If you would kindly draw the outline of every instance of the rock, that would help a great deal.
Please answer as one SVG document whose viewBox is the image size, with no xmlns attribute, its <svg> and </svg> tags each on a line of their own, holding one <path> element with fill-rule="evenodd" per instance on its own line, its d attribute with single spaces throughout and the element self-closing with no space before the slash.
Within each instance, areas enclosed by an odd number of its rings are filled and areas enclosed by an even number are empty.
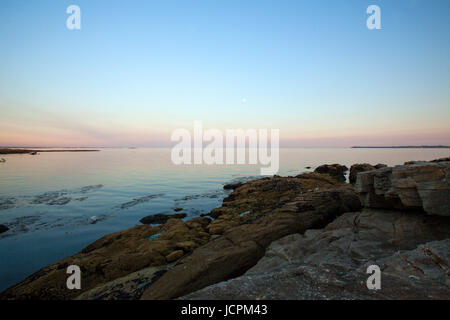
<svg viewBox="0 0 450 320">
<path fill-rule="evenodd" d="M 183 208 L 174 208 L 175 213 L 176 212 L 179 212 L 183 210 Z"/>
<path fill-rule="evenodd" d="M 185 296 L 182 299 L 318 299 L 447 299 L 450 293 L 448 284 L 449 242 L 450 231 L 447 217 L 435 217 L 417 213 L 367 209 L 361 212 L 347 213 L 339 217 L 322 230 L 309 230 L 303 234 L 293 234 L 273 242 L 266 251 L 263 258 L 243 275 L 231 280 L 215 284 Z M 382 273 L 382 291 L 369 291 L 366 286 L 367 266 L 374 264 L 380 266 Z"/>
<path fill-rule="evenodd" d="M 293 177 L 270 177 L 249 181 L 233 191 L 230 195 L 223 200 L 222 206 L 211 211 L 208 215 L 215 219 L 223 214 L 239 214 L 246 211 L 256 211 L 273 209 L 278 207 L 292 199 L 298 195 L 307 192 L 312 189 L 318 188 L 326 188 L 334 186 L 338 184 L 336 180 L 325 174 L 310 173 L 306 173 Z"/>
<path fill-rule="evenodd" d="M 226 190 L 232 190 L 236 189 L 244 184 L 243 182 L 235 182 L 237 183 L 232 183 L 224 185 L 223 189 Z"/>
<path fill-rule="evenodd" d="M 376 170 L 377 169 L 388 167 L 387 166 L 386 164 L 377 164 L 374 166 Z"/>
<path fill-rule="evenodd" d="M 163 224 L 167 222 L 167 220 L 172 219 L 182 219 L 188 216 L 184 213 L 181 213 L 177 214 L 158 214 L 147 216 L 139 220 L 143 224 Z"/>
<path fill-rule="evenodd" d="M 97 216 L 92 216 L 91 218 L 90 216 L 89 223 L 92 224 L 96 224 L 98 221 L 99 220 Z"/>
<path fill-rule="evenodd" d="M 216 220 L 231 221 L 233 226 L 228 227 L 224 221 L 223 235 L 213 238 L 206 244 L 196 249 L 189 255 L 183 258 L 170 270 L 148 288 L 142 295 L 142 299 L 172 299 L 215 283 L 241 275 L 255 264 L 264 254 L 265 248 L 273 241 L 290 234 L 304 231 L 311 228 L 324 226 L 336 216 L 347 211 L 359 210 L 360 202 L 351 187 L 343 185 L 325 190 L 303 194 L 299 193 L 289 201 L 279 204 L 278 208 L 269 208 L 265 210 L 254 210 L 243 216 L 231 213 L 223 214 Z M 240 206 L 239 198 L 235 198 L 236 205 Z M 264 182 L 260 182 L 264 186 Z M 237 212 L 241 212 L 240 208 Z"/>
<path fill-rule="evenodd" d="M 138 271 L 128 274 L 124 276 L 97 286 L 89 290 L 82 293 L 73 299 L 78 300 L 136 300 L 140 298 L 144 290 L 150 286 L 155 281 L 171 267 L 171 264 L 158 267 L 148 267 Z"/>
<path fill-rule="evenodd" d="M 450 162 L 450 157 L 446 157 L 448 158 L 443 158 L 432 160 L 431 162 L 435 163 L 444 162 Z"/>
<path fill-rule="evenodd" d="M 377 168 L 369 164 L 366 163 L 362 164 L 355 164 L 351 166 L 350 171 L 349 178 L 349 182 L 353 184 L 356 182 L 357 174 L 361 172 L 370 171 L 374 170 Z"/>
<path fill-rule="evenodd" d="M 314 172 L 323 174 L 327 174 L 331 176 L 335 179 L 340 182 L 345 182 L 345 177 L 344 173 L 349 169 L 345 166 L 343 166 L 338 164 L 334 164 L 328 165 L 326 163 L 326 165 L 322 165 L 318 167 L 314 170 Z"/>
<path fill-rule="evenodd" d="M 166 256 L 166 261 L 170 263 L 175 261 L 182 257 L 184 254 L 183 250 L 178 250 L 174 251 Z"/>
<path fill-rule="evenodd" d="M 0 225 L 0 234 L 5 232 L 9 230 L 9 228 L 8 227 L 4 225 Z"/>
<path fill-rule="evenodd" d="M 450 162 L 422 162 L 406 165 L 397 166 L 393 168 L 388 167 L 370 171 L 358 173 L 355 188 L 359 195 L 362 203 L 365 207 L 372 208 L 420 209 L 425 211 L 429 214 L 450 216 L 450 187 L 449 183 L 450 169 Z"/>
</svg>

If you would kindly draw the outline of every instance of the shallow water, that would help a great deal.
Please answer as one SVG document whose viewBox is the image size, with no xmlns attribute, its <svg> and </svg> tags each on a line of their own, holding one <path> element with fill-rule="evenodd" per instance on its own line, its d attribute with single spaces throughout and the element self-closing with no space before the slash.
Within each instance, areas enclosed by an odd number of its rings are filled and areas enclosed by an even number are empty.
<svg viewBox="0 0 450 320">
<path fill-rule="evenodd" d="M 173 209 L 179 207 L 188 215 L 186 219 L 205 213 L 221 205 L 222 200 L 229 192 L 223 190 L 223 185 L 233 180 L 248 179 L 259 175 L 260 165 L 196 166 L 176 166 L 170 162 L 170 149 L 103 149 L 99 152 L 59 153 L 42 153 L 36 156 L 24 155 L 2 155 L 6 162 L 0 164 L 0 224 L 6 224 L 11 230 L 0 235 L 0 291 L 20 281 L 38 269 L 77 252 L 101 236 L 137 225 L 143 216 L 160 213 L 173 213 Z M 327 163 L 338 163 L 350 166 L 355 163 L 363 163 L 395 165 L 411 160 L 430 160 L 449 156 L 449 149 L 361 149 L 339 148 L 297 148 L 299 149 L 280 149 L 280 175 L 294 175 L 312 170 L 319 165 Z"/>
</svg>

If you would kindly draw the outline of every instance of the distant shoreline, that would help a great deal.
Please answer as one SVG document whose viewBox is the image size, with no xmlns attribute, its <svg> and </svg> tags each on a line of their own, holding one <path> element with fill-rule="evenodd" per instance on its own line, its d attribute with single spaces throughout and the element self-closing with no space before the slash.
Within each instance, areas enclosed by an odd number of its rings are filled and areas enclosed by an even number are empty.
<svg viewBox="0 0 450 320">
<path fill-rule="evenodd" d="M 63 150 L 65 149 L 50 150 L 46 150 L 26 149 L 17 149 L 7 148 L 4 148 L 0 149 L 0 154 L 24 154 L 50 152 L 98 152 L 101 150 L 75 149 L 71 149 Z"/>
<path fill-rule="evenodd" d="M 433 149 L 450 148 L 450 146 L 444 146 L 438 145 L 440 146 L 353 146 L 350 148 L 365 148 L 380 149 L 384 148 L 393 149 L 409 149 L 416 148 Z"/>
</svg>

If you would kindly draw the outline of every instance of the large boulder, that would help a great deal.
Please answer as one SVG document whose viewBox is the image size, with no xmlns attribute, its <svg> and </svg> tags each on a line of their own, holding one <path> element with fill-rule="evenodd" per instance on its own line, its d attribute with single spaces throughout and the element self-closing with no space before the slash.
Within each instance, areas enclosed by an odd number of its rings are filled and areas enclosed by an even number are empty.
<svg viewBox="0 0 450 320">
<path fill-rule="evenodd" d="M 183 297 L 185 299 L 374 299 L 447 299 L 450 293 L 448 276 L 450 233 L 448 226 L 448 218 L 428 216 L 419 213 L 366 209 L 361 212 L 347 213 L 339 217 L 322 230 L 309 230 L 302 234 L 293 234 L 280 239 L 271 244 L 257 264 L 240 277 L 213 285 Z M 366 281 L 369 276 L 366 272 L 368 265 L 378 265 L 381 269 L 381 291 L 369 291 L 366 286 Z"/>
<path fill-rule="evenodd" d="M 392 168 L 388 167 L 375 170 L 358 173 L 355 188 L 359 195 L 362 203 L 365 207 L 372 208 L 420 209 L 425 211 L 429 214 L 436 215 L 450 216 L 450 186 L 449 182 L 450 170 L 450 162 L 446 161 L 439 162 L 418 162 L 406 165 L 397 166 Z"/>
<path fill-rule="evenodd" d="M 348 168 L 339 164 L 326 164 L 318 167 L 314 170 L 314 172 L 322 174 L 327 174 L 334 178 L 335 179 L 340 182 L 345 182 L 345 174 L 348 170 Z"/>
</svg>

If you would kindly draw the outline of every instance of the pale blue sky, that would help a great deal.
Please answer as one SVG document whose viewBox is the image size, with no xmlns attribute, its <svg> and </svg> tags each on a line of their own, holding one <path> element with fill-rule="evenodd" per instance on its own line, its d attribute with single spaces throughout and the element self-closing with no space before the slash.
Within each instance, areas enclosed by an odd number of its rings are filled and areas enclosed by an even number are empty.
<svg viewBox="0 0 450 320">
<path fill-rule="evenodd" d="M 224 128 L 280 128 L 282 145 L 315 146 L 347 146 L 357 144 L 450 144 L 450 0 L 382 0 L 234 1 L 111 1 L 95 0 L 47 1 L 1 0 L 0 6 L 0 145 L 84 145 L 89 146 L 170 145 L 170 132 L 178 127 L 192 128 L 193 120 L 202 120 L 205 127 Z M 80 5 L 82 29 L 74 32 L 66 28 L 66 8 L 72 4 Z M 366 9 L 371 3 L 381 6 L 382 30 L 368 30 Z"/>
</svg>

